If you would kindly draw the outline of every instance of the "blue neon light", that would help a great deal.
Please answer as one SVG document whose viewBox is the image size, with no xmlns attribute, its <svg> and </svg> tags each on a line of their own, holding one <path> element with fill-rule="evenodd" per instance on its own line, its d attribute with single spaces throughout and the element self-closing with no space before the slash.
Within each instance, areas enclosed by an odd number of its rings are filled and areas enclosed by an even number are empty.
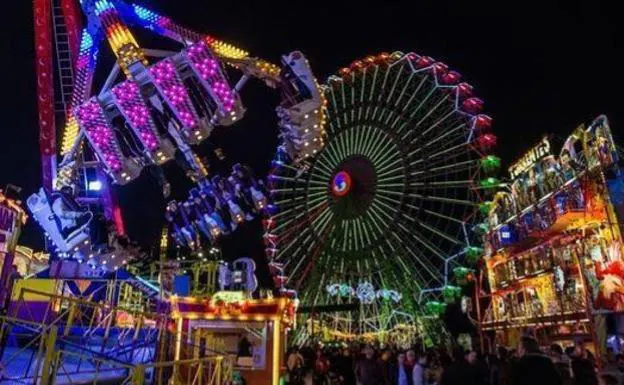
<svg viewBox="0 0 624 385">
<path fill-rule="evenodd" d="M 158 16 L 158 15 L 151 11 L 138 5 L 134 4 L 132 6 L 136 15 L 141 19 L 147 21 L 151 22 L 155 22 L 155 21 Z"/>
<path fill-rule="evenodd" d="M 99 16 L 106 11 L 115 9 L 115 8 L 112 3 L 111 3 L 107 0 L 98 0 L 95 4 L 96 11 L 96 15 Z"/>
<path fill-rule="evenodd" d="M 82 33 L 80 51 L 83 52 L 89 51 L 92 48 L 93 44 L 93 40 L 92 36 L 88 33 L 87 29 L 84 29 Z"/>
</svg>

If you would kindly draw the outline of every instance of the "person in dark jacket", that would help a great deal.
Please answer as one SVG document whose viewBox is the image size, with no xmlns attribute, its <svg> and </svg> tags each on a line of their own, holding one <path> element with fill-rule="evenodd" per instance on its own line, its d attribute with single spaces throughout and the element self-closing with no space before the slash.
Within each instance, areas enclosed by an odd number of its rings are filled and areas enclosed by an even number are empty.
<svg viewBox="0 0 624 385">
<path fill-rule="evenodd" d="M 510 385 L 561 385 L 561 379 L 554 364 L 549 358 L 541 353 L 536 340 L 530 337 L 523 337 L 518 348 L 518 352 L 519 360 L 512 365 L 510 379 Z"/>
<path fill-rule="evenodd" d="M 478 375 L 476 367 L 469 361 L 476 358 L 476 353 L 469 351 L 464 352 L 461 348 L 454 351 L 454 362 L 443 370 L 440 382 L 440 385 L 482 385 L 477 382 Z"/>
<path fill-rule="evenodd" d="M 335 369 L 338 374 L 342 379 L 343 385 L 355 385 L 354 368 L 354 362 L 353 357 L 349 348 L 347 347 L 342 350 L 341 354 L 336 357 L 335 364 Z"/>
<path fill-rule="evenodd" d="M 364 358 L 357 362 L 355 372 L 356 381 L 357 385 L 383 385 L 383 375 L 381 367 L 375 358 L 373 349 L 369 346 L 364 348 Z"/>
<path fill-rule="evenodd" d="M 550 348 L 550 356 L 560 376 L 563 385 L 572 385 L 572 380 L 570 372 L 570 361 L 568 357 L 564 352 L 563 348 L 558 344 L 552 344 Z"/>
<path fill-rule="evenodd" d="M 391 360 L 392 354 L 391 350 L 386 348 L 382 352 L 378 362 L 382 370 L 383 378 L 383 385 L 390 385 L 390 374 L 393 362 Z"/>
<path fill-rule="evenodd" d="M 577 342 L 575 346 L 574 355 L 571 362 L 571 366 L 574 385 L 598 385 L 598 380 L 594 366 L 588 355 L 587 351 L 581 342 Z"/>
</svg>

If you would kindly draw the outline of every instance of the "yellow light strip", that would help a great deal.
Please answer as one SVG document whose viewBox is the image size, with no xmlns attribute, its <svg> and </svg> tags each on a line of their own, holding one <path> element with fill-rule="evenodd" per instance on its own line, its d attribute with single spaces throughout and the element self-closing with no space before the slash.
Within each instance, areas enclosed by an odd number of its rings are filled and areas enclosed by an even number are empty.
<svg viewBox="0 0 624 385">
<path fill-rule="evenodd" d="M 232 59 L 242 59 L 248 57 L 249 53 L 245 51 L 230 44 L 215 39 L 209 36 L 206 40 L 209 45 L 214 52 L 219 56 Z"/>
<path fill-rule="evenodd" d="M 68 153 L 72 150 L 73 146 L 78 134 L 79 128 L 78 123 L 75 117 L 72 112 L 69 112 L 67 122 L 64 131 L 62 140 L 61 155 L 64 155 Z"/>
<path fill-rule="evenodd" d="M 272 385 L 278 385 L 280 380 L 279 376 L 280 372 L 280 361 L 281 353 L 280 351 L 281 347 L 281 343 L 280 336 L 281 338 L 280 321 L 276 319 L 273 323 L 273 355 L 272 378 Z"/>
</svg>

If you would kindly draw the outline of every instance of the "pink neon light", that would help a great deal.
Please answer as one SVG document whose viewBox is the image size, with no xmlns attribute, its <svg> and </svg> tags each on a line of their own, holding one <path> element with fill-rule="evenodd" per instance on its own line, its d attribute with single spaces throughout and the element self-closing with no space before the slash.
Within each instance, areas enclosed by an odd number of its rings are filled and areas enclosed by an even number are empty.
<svg viewBox="0 0 624 385">
<path fill-rule="evenodd" d="M 100 156 L 101 160 L 108 168 L 114 172 L 120 171 L 122 167 L 122 158 L 121 151 L 117 144 L 114 133 L 105 116 L 100 104 L 94 98 L 77 107 L 75 111 L 77 119 L 80 125 L 85 131 L 92 145 Z"/>
<path fill-rule="evenodd" d="M 113 88 L 112 92 L 116 101 L 117 106 L 126 118 L 129 124 L 136 132 L 143 145 L 150 151 L 156 150 L 159 146 L 159 142 L 151 115 L 140 93 L 139 86 L 135 83 L 130 81 L 126 81 Z"/>
<path fill-rule="evenodd" d="M 200 78 L 206 82 L 216 100 L 216 101 L 225 112 L 232 112 L 236 103 L 236 94 L 230 87 L 224 75 L 220 69 L 218 62 L 211 52 L 207 45 L 202 41 L 193 45 L 185 52 L 190 62 L 193 69 Z"/>
<path fill-rule="evenodd" d="M 180 121 L 185 127 L 192 127 L 196 125 L 198 121 L 198 117 L 192 104 L 189 96 L 176 70 L 175 66 L 169 59 L 165 59 L 151 67 L 149 70 L 158 89 Z"/>
</svg>

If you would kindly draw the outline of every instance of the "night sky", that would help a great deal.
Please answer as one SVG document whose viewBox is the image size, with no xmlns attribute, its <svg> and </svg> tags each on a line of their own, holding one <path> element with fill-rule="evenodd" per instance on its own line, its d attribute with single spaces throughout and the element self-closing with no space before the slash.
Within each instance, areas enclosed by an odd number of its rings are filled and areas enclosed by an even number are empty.
<svg viewBox="0 0 624 385">
<path fill-rule="evenodd" d="M 207 33 L 245 48 L 255 55 L 278 63 L 279 55 L 297 49 L 306 54 L 318 78 L 322 80 L 353 60 L 383 51 L 411 51 L 435 57 L 460 72 L 485 102 L 485 112 L 493 116 L 495 133 L 500 137 L 498 153 L 508 164 L 547 132 L 565 136 L 581 123 L 590 121 L 599 114 L 607 114 L 617 139 L 621 139 L 622 107 L 616 108 L 616 100 L 621 101 L 621 65 L 616 66 L 616 57 L 624 54 L 616 45 L 616 7 L 593 0 L 562 3 L 558 1 L 523 2 L 451 1 L 376 1 L 372 7 L 361 1 L 259 1 L 155 0 L 142 3 L 190 28 Z M 37 189 L 40 183 L 31 0 L 12 0 L 4 12 L 2 41 L 3 63 L 3 96 L 0 148 L 0 187 L 10 183 L 23 187 L 24 198 Z M 262 177 L 266 173 L 277 142 L 273 110 L 278 100 L 275 95 L 258 84 L 252 85 L 242 93 L 249 113 L 241 124 L 221 131 L 211 139 L 213 145 L 224 148 L 228 157 L 226 166 L 236 161 L 248 162 Z M 162 203 L 149 176 L 145 176 L 120 192 L 122 204 L 131 208 L 128 220 L 130 229 L 137 229 L 160 219 Z M 146 47 L 158 48 L 158 42 L 151 40 L 148 34 L 138 34 L 139 43 Z M 26 243 L 35 244 L 40 235 L 31 224 L 25 238 Z M 254 224 L 242 236 L 253 244 L 259 240 Z M 147 243 L 154 233 L 142 231 L 138 236 Z M 174 182 L 181 179 L 175 170 L 168 170 Z M 175 194 L 180 197 L 187 186 L 176 186 Z"/>
</svg>

